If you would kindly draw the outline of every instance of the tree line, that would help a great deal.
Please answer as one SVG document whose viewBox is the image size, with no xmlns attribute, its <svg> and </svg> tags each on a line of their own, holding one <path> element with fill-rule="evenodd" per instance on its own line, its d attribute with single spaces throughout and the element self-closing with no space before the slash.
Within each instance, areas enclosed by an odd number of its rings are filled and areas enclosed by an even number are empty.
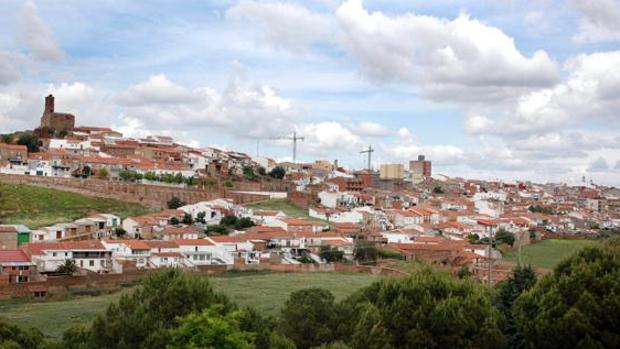
<svg viewBox="0 0 620 349">
<path fill-rule="evenodd" d="M 426 267 L 406 278 L 385 278 L 339 301 L 326 289 L 310 288 L 292 293 L 277 316 L 265 316 L 252 308 L 242 308 L 223 295 L 214 291 L 208 279 L 173 269 L 150 273 L 133 293 L 123 295 L 119 301 L 113 304 L 90 325 L 70 328 L 58 342 L 46 339 L 36 330 L 27 330 L 5 323 L 0 323 L 0 348 L 67 348 L 71 349 L 106 348 L 169 348 L 213 348 L 236 349 L 269 348 L 296 349 L 395 348 L 620 348 L 620 238 L 592 247 L 588 247 L 562 262 L 549 274 L 539 280 L 529 266 L 517 267 L 509 279 L 490 289 L 469 278 L 456 279 L 444 272 Z"/>
</svg>

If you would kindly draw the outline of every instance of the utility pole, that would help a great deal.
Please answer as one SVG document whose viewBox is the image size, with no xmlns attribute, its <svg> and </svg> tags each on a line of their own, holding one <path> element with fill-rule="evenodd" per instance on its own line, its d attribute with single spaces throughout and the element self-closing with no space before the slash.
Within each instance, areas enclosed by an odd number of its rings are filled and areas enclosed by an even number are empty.
<svg viewBox="0 0 620 349">
<path fill-rule="evenodd" d="M 492 267 L 493 261 L 492 252 L 493 240 L 493 236 L 492 227 L 489 234 L 489 237 L 490 235 L 488 250 L 488 286 L 492 288 L 492 271 L 493 265 Z"/>
<path fill-rule="evenodd" d="M 371 164 L 371 155 L 375 150 L 369 145 L 367 150 L 360 151 L 361 154 L 366 153 L 368 154 L 368 170 L 371 171 L 372 171 Z"/>
</svg>

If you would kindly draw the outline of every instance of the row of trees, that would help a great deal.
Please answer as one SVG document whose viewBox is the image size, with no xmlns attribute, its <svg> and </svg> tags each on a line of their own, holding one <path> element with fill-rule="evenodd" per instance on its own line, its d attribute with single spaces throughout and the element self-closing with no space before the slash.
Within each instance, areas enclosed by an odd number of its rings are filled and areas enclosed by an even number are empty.
<svg viewBox="0 0 620 349">
<path fill-rule="evenodd" d="M 67 348 L 71 349 L 106 348 L 227 348 L 231 349 L 272 348 L 302 349 L 319 348 L 377 348 L 614 348 L 620 346 L 620 301 L 620 239 L 599 246 L 587 248 L 558 265 L 552 273 L 537 281 L 535 273 L 528 267 L 518 267 L 510 278 L 491 290 L 466 277 L 462 280 L 453 278 L 446 273 L 424 267 L 409 277 L 383 279 L 338 302 L 328 290 L 313 288 L 293 292 L 276 317 L 265 317 L 251 308 L 240 308 L 224 296 L 213 291 L 207 278 L 186 274 L 178 270 L 168 270 L 150 274 L 133 293 L 123 295 L 118 303 L 112 305 L 89 326 L 72 328 L 66 332 L 59 343 L 45 342 L 37 331 L 25 331 L 7 324 L 0 325 L 1 348 Z"/>
<path fill-rule="evenodd" d="M 511 246 L 515 243 L 515 238 L 514 234 L 504 229 L 499 229 L 494 236 L 494 244 L 506 244 Z M 467 237 L 470 243 L 475 244 L 487 244 L 491 241 L 488 237 L 482 238 L 477 234 L 469 234 Z"/>
</svg>

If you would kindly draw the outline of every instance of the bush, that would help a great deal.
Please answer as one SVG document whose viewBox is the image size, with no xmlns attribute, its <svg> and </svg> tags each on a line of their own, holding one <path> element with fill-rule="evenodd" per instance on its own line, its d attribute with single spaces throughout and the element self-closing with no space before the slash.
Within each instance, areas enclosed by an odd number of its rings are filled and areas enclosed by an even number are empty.
<svg viewBox="0 0 620 349">
<path fill-rule="evenodd" d="M 282 179 L 284 178 L 286 174 L 286 170 L 282 167 L 278 166 L 274 168 L 267 174 L 271 177 L 277 179 Z"/>
<path fill-rule="evenodd" d="M 176 209 L 186 205 L 185 204 L 179 197 L 173 196 L 167 203 L 167 207 L 170 209 Z"/>
<path fill-rule="evenodd" d="M 501 244 L 503 243 L 512 246 L 514 243 L 515 239 L 514 234 L 503 229 L 499 229 L 495 235 L 495 239 L 496 243 Z"/>
<path fill-rule="evenodd" d="M 321 246 L 319 257 L 323 259 L 329 263 L 340 262 L 344 260 L 344 252 L 337 249 L 338 248 L 333 248 L 329 246 Z"/>
<path fill-rule="evenodd" d="M 318 288 L 311 288 L 304 290 L 293 292 L 282 308 L 278 328 L 282 334 L 291 339 L 296 345 L 298 349 L 306 349 L 326 343 L 331 342 L 333 337 L 333 326 L 336 318 L 336 314 L 334 304 L 334 297 L 329 291 Z"/>
</svg>

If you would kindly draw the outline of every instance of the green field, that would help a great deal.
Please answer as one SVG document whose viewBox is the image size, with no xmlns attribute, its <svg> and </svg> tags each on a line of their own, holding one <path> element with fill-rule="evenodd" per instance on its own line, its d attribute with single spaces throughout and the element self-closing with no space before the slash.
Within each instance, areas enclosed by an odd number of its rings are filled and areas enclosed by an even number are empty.
<svg viewBox="0 0 620 349">
<path fill-rule="evenodd" d="M 308 210 L 298 207 L 294 205 L 289 201 L 285 199 L 272 199 L 270 200 L 246 205 L 246 207 L 254 209 L 265 210 L 274 210 L 283 211 L 287 216 L 292 217 L 301 218 L 305 218 L 309 217 Z"/>
<path fill-rule="evenodd" d="M 275 314 L 285 302 L 291 292 L 310 287 L 321 287 L 330 290 L 337 299 L 342 299 L 355 291 L 376 281 L 379 277 L 365 274 L 331 273 L 279 274 L 272 273 L 264 274 L 242 274 L 210 278 L 215 289 L 225 294 L 242 306 L 252 306 L 266 314 Z M 35 327 L 48 336 L 58 337 L 62 335 L 63 331 L 74 325 L 87 324 L 98 314 L 104 311 L 110 303 L 118 300 L 123 292 L 130 292 L 126 288 L 124 291 L 98 296 L 82 296 L 63 301 L 46 301 L 40 302 L 21 300 L 0 302 L 0 317 L 8 320 L 12 323 L 28 328 Z"/>
<path fill-rule="evenodd" d="M 92 197 L 70 192 L 33 186 L 0 183 L 0 222 L 7 224 L 23 224 L 32 229 L 63 222 L 69 222 L 95 213 L 111 213 L 123 217 L 138 215 L 149 212 L 150 210 L 138 204 L 123 202 L 117 200 Z"/>
<path fill-rule="evenodd" d="M 561 261 L 585 247 L 594 245 L 597 241 L 589 240 L 565 240 L 551 239 L 535 243 L 522 248 L 522 262 L 525 264 L 530 264 L 533 266 L 547 269 L 551 269 Z M 504 259 L 511 262 L 517 262 L 518 254 L 516 250 L 505 254 Z"/>
</svg>

